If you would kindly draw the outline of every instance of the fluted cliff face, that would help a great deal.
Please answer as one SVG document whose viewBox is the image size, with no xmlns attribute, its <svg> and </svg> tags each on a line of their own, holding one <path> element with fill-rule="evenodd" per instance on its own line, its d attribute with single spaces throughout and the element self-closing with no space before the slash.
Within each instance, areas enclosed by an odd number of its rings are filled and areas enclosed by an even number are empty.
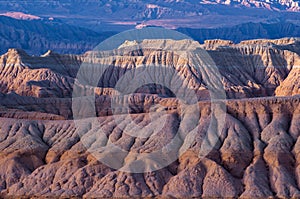
<svg viewBox="0 0 300 199">
<path fill-rule="evenodd" d="M 29 96 L 42 97 L 61 97 L 70 95 L 72 87 L 72 80 L 67 73 L 70 71 L 65 71 L 64 64 L 70 60 L 72 64 L 76 64 L 76 58 L 73 62 L 72 56 L 68 57 L 59 56 L 59 61 L 54 57 L 57 55 L 46 55 L 46 56 L 37 58 L 31 57 L 21 50 L 11 49 L 5 54 L 0 58 L 2 63 L 1 72 L 1 92 L 8 92 L 12 91 L 17 93 L 21 95 Z M 72 66 L 70 65 L 67 70 L 72 70 Z"/>
<path fill-rule="evenodd" d="M 287 83 L 294 72 L 298 70 L 300 62 L 299 51 L 289 50 L 285 49 L 285 47 L 290 45 L 291 40 L 285 39 L 280 40 L 270 40 L 265 41 L 261 40 L 253 41 L 246 41 L 236 45 L 232 45 L 229 47 L 219 44 L 212 48 L 208 45 L 208 50 L 211 49 L 209 52 L 219 68 L 220 72 L 224 77 L 223 83 L 224 83 L 226 90 L 232 91 L 234 92 L 227 92 L 236 96 L 234 98 L 240 95 L 246 97 L 260 96 L 262 97 L 267 95 L 272 96 L 280 93 L 284 93 L 284 84 L 294 85 L 295 82 Z M 286 89 L 287 95 L 290 95 L 288 87 Z M 293 45 L 297 45 L 298 41 L 294 40 Z M 294 95 L 298 93 L 293 92 Z"/>
<path fill-rule="evenodd" d="M 278 40 L 254 40 L 246 41 L 236 44 L 230 41 L 217 40 L 207 41 L 202 46 L 209 54 L 217 68 L 218 76 L 224 87 L 228 98 L 240 98 L 274 96 L 275 95 L 286 96 L 299 94 L 297 88 L 297 74 L 300 66 L 299 45 L 298 39 L 285 38 Z M 89 69 L 91 74 L 95 74 L 99 73 L 99 68 L 108 66 L 99 78 L 96 90 L 98 95 L 105 94 L 112 95 L 117 83 L 128 71 L 141 73 L 139 66 L 150 68 L 150 66 L 158 66 L 151 72 L 163 73 L 160 66 L 164 66 L 173 71 L 178 75 L 189 88 L 194 90 L 200 99 L 207 99 L 208 87 L 204 74 L 210 71 L 205 71 L 205 67 L 201 70 L 197 70 L 199 63 L 195 63 L 192 59 L 183 54 L 180 50 L 188 46 L 197 46 L 197 41 L 194 45 L 188 41 L 179 41 L 171 43 L 165 43 L 161 41 L 151 42 L 146 40 L 139 44 L 130 44 L 132 49 L 124 51 L 120 48 L 114 51 L 106 52 L 99 57 L 94 58 L 95 65 Z M 0 69 L 1 83 L 0 92 L 4 93 L 13 92 L 23 96 L 42 97 L 71 97 L 74 81 L 80 66 L 85 64 L 92 57 L 93 51 L 82 55 L 60 55 L 51 51 L 40 57 L 34 57 L 27 55 L 23 50 L 12 49 L 0 57 L 0 61 L 1 65 Z M 166 50 L 159 50 L 168 45 L 172 47 L 176 46 L 178 52 L 173 52 Z M 156 89 L 154 85 L 153 92 Z"/>
<path fill-rule="evenodd" d="M 300 56 L 298 39 L 285 38 L 280 40 L 259 40 L 245 41 L 238 44 L 228 41 L 217 40 L 205 42 L 201 47 L 207 50 L 208 54 L 203 54 L 197 42 L 186 40 L 177 41 L 169 40 L 147 40 L 136 42 L 126 42 L 117 49 L 103 52 L 88 52 L 82 55 L 61 55 L 51 51 L 40 57 L 29 56 L 22 50 L 12 49 L 0 57 L 0 164 L 0 185 L 1 197 L 83 197 L 87 198 L 108 197 L 186 197 L 265 198 L 269 197 L 296 198 L 300 197 L 299 120 L 299 98 L 298 79 Z M 160 168 L 152 171 L 131 173 L 125 169 L 134 169 L 136 164 L 160 167 L 159 159 L 153 164 L 149 158 L 136 154 L 151 154 L 158 151 L 158 155 L 166 153 L 177 158 Z M 183 87 L 195 94 L 197 102 L 189 104 L 180 99 L 182 90 L 172 86 L 165 80 L 171 80 Z M 75 100 L 81 96 L 95 96 L 93 104 L 95 114 L 85 118 L 73 118 L 90 110 L 86 103 L 80 104 Z M 194 57 L 182 51 L 188 47 L 195 50 L 197 56 L 210 55 L 213 61 L 203 67 L 204 62 L 194 62 Z M 211 90 L 216 80 L 220 81 L 228 99 L 218 99 Z M 145 83 L 131 93 L 123 89 L 139 83 Z M 117 146 L 127 153 L 114 153 L 113 145 Z M 149 85 L 146 77 L 161 81 Z M 108 157 L 117 165 L 112 166 L 110 162 L 106 162 Z M 86 72 L 89 78 L 79 79 Z M 217 135 L 217 140 L 207 137 L 208 133 L 213 137 Z M 95 85 L 93 79 L 98 79 Z M 175 141 L 174 146 L 168 146 Z M 87 66 L 86 70 L 79 69 Z M 213 101 L 208 100 L 215 97 Z"/>
</svg>

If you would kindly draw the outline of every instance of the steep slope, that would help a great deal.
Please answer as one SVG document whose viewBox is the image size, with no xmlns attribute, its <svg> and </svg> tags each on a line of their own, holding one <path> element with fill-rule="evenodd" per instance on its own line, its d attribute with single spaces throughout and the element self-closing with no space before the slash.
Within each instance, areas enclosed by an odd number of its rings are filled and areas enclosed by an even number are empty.
<svg viewBox="0 0 300 199">
<path fill-rule="evenodd" d="M 297 67 L 292 70 L 287 77 L 280 85 L 276 90 L 275 92 L 276 96 L 289 96 L 296 95 L 300 94 L 300 89 L 299 74 L 300 72 L 299 67 Z"/>
<path fill-rule="evenodd" d="M 1 71 L 1 85 L 0 92 L 4 92 L 6 93 L 12 91 L 17 93 L 21 95 L 26 95 L 40 97 L 62 97 L 71 96 L 72 86 L 72 82 L 74 81 L 69 73 L 75 73 L 72 70 L 72 64 L 77 65 L 76 67 L 78 67 L 77 57 L 73 56 L 61 56 L 54 54 L 49 54 L 49 53 L 42 57 L 36 58 L 30 57 L 24 50 L 11 49 L 5 54 L 0 58 L 2 64 Z M 66 69 L 65 64 L 69 63 L 68 69 Z"/>
<path fill-rule="evenodd" d="M 232 91 L 228 93 L 240 93 L 243 97 L 275 95 L 274 91 L 280 86 L 293 71 L 297 71 L 300 63 L 299 51 L 297 52 L 293 52 L 280 48 L 287 45 L 291 42 L 298 42 L 297 40 L 283 39 L 279 40 L 253 40 L 241 42 L 240 44 L 234 45 L 227 47 L 221 44 L 211 45 L 214 41 L 206 42 L 205 47 L 206 49 L 215 48 L 209 51 L 210 54 L 219 68 L 220 72 L 224 77 L 223 82 L 226 88 Z M 237 94 L 236 96 L 231 98 L 239 97 Z"/>
</svg>

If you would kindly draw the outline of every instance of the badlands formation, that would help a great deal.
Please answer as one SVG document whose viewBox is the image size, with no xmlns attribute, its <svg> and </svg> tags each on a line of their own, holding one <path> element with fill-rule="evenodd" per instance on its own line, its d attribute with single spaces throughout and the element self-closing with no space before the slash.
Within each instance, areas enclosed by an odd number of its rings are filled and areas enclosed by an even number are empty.
<svg viewBox="0 0 300 199">
<path fill-rule="evenodd" d="M 93 52 L 88 52 L 83 55 L 61 55 L 50 51 L 39 57 L 27 55 L 23 50 L 11 49 L 0 57 L 0 146 L 1 152 L 0 185 L 1 197 L 82 197 L 86 198 L 109 197 L 196 197 L 260 198 L 275 197 L 283 198 L 300 197 L 300 104 L 299 91 L 300 41 L 296 38 L 285 38 L 278 40 L 258 40 L 244 41 L 237 45 L 230 41 L 216 40 L 207 41 L 200 46 L 207 51 L 218 71 L 213 71 L 208 67 L 197 69 L 189 59 L 184 59 L 180 53 L 160 49 L 170 46 L 180 49 L 188 45 L 194 45 L 193 41 L 185 40 L 180 41 L 146 40 L 140 42 L 128 42 L 111 52 L 101 52 L 102 58 L 93 57 Z M 120 97 L 118 90 L 119 82 L 135 83 L 134 79 L 124 79 L 127 73 L 140 74 L 152 67 L 156 78 L 164 80 L 165 76 L 159 76 L 169 70 L 176 73 L 180 85 L 193 93 L 196 100 L 194 104 L 185 106 L 176 97 L 179 92 L 165 85 L 149 84 L 138 87 L 131 93 L 124 92 Z M 142 172 L 129 172 L 125 169 L 134 167 L 135 153 L 154 153 L 170 143 L 178 137 L 175 153 L 178 158 L 157 170 Z M 79 68 L 85 63 L 87 57 L 93 58 L 93 63 L 108 65 L 96 85 L 85 86 L 77 80 Z M 74 103 L 79 96 L 90 95 L 94 96 L 94 119 L 81 117 L 87 108 Z M 127 152 L 122 158 L 110 156 L 117 165 L 113 168 L 103 160 L 113 154 L 103 150 L 113 143 Z M 207 133 L 212 132 L 219 136 L 216 141 L 210 143 L 211 147 L 202 155 Z M 214 81 L 220 82 L 224 95 L 215 95 L 211 91 L 216 85 Z M 213 108 L 215 102 L 226 105 L 225 109 L 215 112 Z M 98 74 L 98 69 L 92 66 L 89 70 L 90 74 Z M 99 139 L 103 135 L 108 139 Z M 124 48 L 132 49 L 127 52 Z M 73 92 L 77 88 L 75 97 Z"/>
</svg>

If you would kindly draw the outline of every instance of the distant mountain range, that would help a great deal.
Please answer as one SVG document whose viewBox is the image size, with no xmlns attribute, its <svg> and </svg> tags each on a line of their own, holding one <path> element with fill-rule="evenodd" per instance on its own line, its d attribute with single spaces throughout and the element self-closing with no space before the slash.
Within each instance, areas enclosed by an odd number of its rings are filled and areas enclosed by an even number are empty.
<svg viewBox="0 0 300 199">
<path fill-rule="evenodd" d="M 216 5 L 218 4 L 229 5 L 237 7 L 244 7 L 265 8 L 271 10 L 300 11 L 300 0 L 149 0 L 145 1 L 141 0 L 103 0 L 99 1 L 79 0 L 64 0 L 42 1 L 28 0 L 26 1 L 1 1 L 0 6 L 1 9 L 11 9 L 9 10 L 17 9 L 21 11 L 30 10 L 37 13 L 49 12 L 58 13 L 66 12 L 68 14 L 75 13 L 76 10 L 78 14 L 97 14 L 95 13 L 88 13 L 88 11 L 102 11 L 106 13 L 118 13 L 121 11 L 134 11 L 144 9 L 147 11 L 159 11 L 156 13 L 163 15 L 172 15 L 174 16 L 178 13 L 170 12 L 172 10 L 176 10 L 186 14 L 195 15 L 205 10 L 205 5 Z M 133 12 L 129 12 L 124 14 L 122 15 L 133 14 Z M 154 17 L 150 15 L 144 17 Z M 135 16 L 139 16 L 138 12 Z M 204 8 L 199 10 L 200 7 Z"/>
<path fill-rule="evenodd" d="M 199 3 L 215 4 L 219 4 L 230 5 L 239 7 L 246 6 L 244 7 L 264 8 L 271 10 L 275 10 L 280 11 L 284 10 L 289 11 L 300 11 L 300 1 L 296 0 L 207 0 L 209 1 L 204 0 Z"/>
<path fill-rule="evenodd" d="M 0 16 L 0 26 L 2 27 L 0 30 L 0 53 L 2 54 L 10 48 L 19 48 L 24 49 L 28 54 L 40 55 L 50 50 L 60 53 L 69 54 L 80 54 L 93 49 L 98 44 L 105 39 L 117 33 L 118 32 L 96 32 L 86 28 L 81 28 L 69 25 L 59 21 L 43 20 L 19 20 L 4 16 Z M 261 38 L 273 39 L 287 37 L 300 37 L 300 26 L 288 22 L 264 23 L 254 23 L 250 22 L 230 27 L 216 28 L 202 28 L 198 29 L 186 28 L 180 28 L 176 30 L 181 32 L 202 43 L 206 40 L 211 39 L 226 39 L 238 43 L 243 40 Z"/>
<path fill-rule="evenodd" d="M 72 53 L 79 54 L 92 49 L 100 42 L 118 32 L 139 27 L 150 26 L 158 26 L 175 29 L 190 36 L 194 39 L 201 42 L 208 39 L 227 39 L 237 43 L 243 40 L 260 38 L 275 39 L 286 37 L 300 37 L 300 22 L 299 1 L 291 0 L 261 0 L 257 1 L 243 0 L 162 0 L 155 1 L 127 0 L 113 1 L 105 0 L 101 1 L 73 0 L 39 1 L 30 0 L 26 1 L 0 1 L 0 53 L 6 52 L 8 48 L 21 48 L 30 54 L 44 54 L 49 48 L 59 53 Z"/>
<path fill-rule="evenodd" d="M 283 19 L 293 21 L 293 23 L 300 23 L 300 14 L 296 11 L 300 11 L 299 1 L 295 0 L 156 0 L 149 0 L 145 1 L 139 0 L 100 0 L 102 1 L 71 0 L 39 1 L 31 0 L 25 1 L 0 1 L 0 14 L 13 11 L 16 12 L 21 12 L 45 19 L 59 19 L 68 24 L 85 27 L 98 31 L 102 31 L 106 30 L 113 31 L 119 31 L 132 28 L 140 24 L 163 26 L 169 28 L 212 28 L 236 25 L 249 22 L 263 22 L 267 23 L 274 20 Z"/>
</svg>

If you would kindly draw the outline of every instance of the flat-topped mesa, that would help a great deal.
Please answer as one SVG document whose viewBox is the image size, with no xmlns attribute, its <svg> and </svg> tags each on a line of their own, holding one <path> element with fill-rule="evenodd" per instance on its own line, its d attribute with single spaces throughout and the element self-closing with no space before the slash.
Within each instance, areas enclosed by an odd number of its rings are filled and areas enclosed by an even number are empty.
<svg viewBox="0 0 300 199">
<path fill-rule="evenodd" d="M 41 19 L 41 17 L 29 14 L 27 14 L 20 12 L 8 12 L 0 14 L 0 16 L 4 16 L 9 17 L 16 19 L 25 20 L 37 20 Z"/>
<path fill-rule="evenodd" d="M 138 45 L 139 44 L 135 39 L 134 41 L 126 40 L 125 42 L 118 47 L 118 49 L 130 46 Z"/>
<path fill-rule="evenodd" d="M 234 43 L 233 41 L 229 40 L 215 39 L 211 40 L 206 40 L 205 39 L 204 44 L 209 45 L 233 45 Z"/>
<path fill-rule="evenodd" d="M 234 45 L 234 42 L 230 40 L 214 39 L 212 40 L 205 40 L 204 43 L 203 47 L 206 49 L 213 50 L 220 46 L 230 46 Z"/>
<path fill-rule="evenodd" d="M 196 41 L 188 39 L 179 40 L 167 39 L 146 39 L 139 41 L 135 40 L 131 41 L 130 40 L 126 40 L 118 46 L 114 47 L 114 46 L 108 49 L 102 49 L 101 46 L 97 47 L 91 51 L 87 51 L 87 52 L 83 54 L 84 61 L 87 62 L 92 61 L 92 59 L 98 59 L 111 57 L 118 56 L 118 57 L 122 56 L 128 58 L 138 56 L 145 56 L 155 51 L 159 52 L 160 51 L 170 52 L 174 52 L 174 54 L 178 54 L 185 53 L 188 51 L 192 51 L 201 48 L 201 45 Z"/>
<path fill-rule="evenodd" d="M 118 47 L 118 49 L 127 48 L 127 46 L 130 51 L 130 48 L 145 49 L 161 50 L 172 51 L 179 51 L 194 50 L 201 47 L 199 43 L 199 42 L 193 40 L 187 39 L 178 40 L 168 39 L 145 39 L 141 41 L 129 41 L 127 40 L 122 44 Z"/>
<path fill-rule="evenodd" d="M 282 45 L 286 45 L 293 44 L 300 41 L 300 38 L 291 37 L 291 38 L 272 39 L 260 39 L 248 40 L 240 42 L 239 44 L 246 45 L 264 45 L 269 44 Z"/>
</svg>

